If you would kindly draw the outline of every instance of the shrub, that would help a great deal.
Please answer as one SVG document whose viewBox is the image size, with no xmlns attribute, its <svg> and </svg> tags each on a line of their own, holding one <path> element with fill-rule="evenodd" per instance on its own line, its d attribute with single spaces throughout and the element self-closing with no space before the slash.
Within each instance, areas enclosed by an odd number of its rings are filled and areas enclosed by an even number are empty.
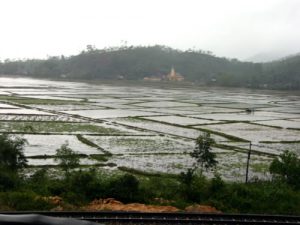
<svg viewBox="0 0 300 225">
<path fill-rule="evenodd" d="M 180 188 L 180 184 L 176 179 L 170 178 L 154 177 L 150 177 L 146 179 L 145 179 L 140 182 L 140 192 L 139 199 L 140 199 L 145 202 L 153 204 L 153 200 L 156 198 L 160 198 L 162 199 L 175 201 L 180 200 L 181 196 Z"/>
<path fill-rule="evenodd" d="M 109 195 L 121 201 L 126 202 L 132 202 L 138 200 L 137 196 L 139 196 L 139 183 L 138 179 L 134 176 L 129 174 L 126 174 L 122 176 L 117 178 L 110 182 L 109 187 Z"/>
<path fill-rule="evenodd" d="M 220 175 L 216 174 L 215 175 L 213 179 L 212 177 L 209 187 L 210 196 L 217 196 L 221 193 L 226 191 L 225 188 L 226 188 L 226 184 L 222 179 Z"/>
<path fill-rule="evenodd" d="M 54 207 L 51 203 L 47 201 L 33 193 L 28 191 L 26 192 L 15 192 L 1 193 L 0 195 L 0 199 L 1 205 L 5 205 L 9 208 L 19 211 L 32 210 L 49 210 Z"/>
<path fill-rule="evenodd" d="M 101 198 L 105 196 L 105 188 L 102 181 L 100 179 L 97 175 L 95 171 L 96 170 L 91 170 L 85 171 L 79 170 L 81 171 L 76 171 L 70 174 L 70 175 L 66 182 L 67 182 L 67 188 L 66 192 L 70 192 L 68 193 L 64 193 L 64 196 L 71 196 L 73 195 L 69 193 L 73 193 L 78 197 L 76 197 L 79 201 L 83 202 L 92 200 L 97 198 Z M 69 198 L 70 201 L 73 198 Z"/>
<path fill-rule="evenodd" d="M 288 151 L 283 151 L 285 152 L 278 157 L 273 160 L 271 164 L 269 169 L 271 174 L 276 178 L 279 178 L 285 181 L 289 184 L 297 188 L 300 188 L 300 160 L 296 154 L 292 152 Z"/>
<path fill-rule="evenodd" d="M 0 191 L 6 191 L 14 189 L 19 185 L 20 181 L 20 180 L 19 176 L 15 173 L 4 171 L 0 171 Z"/>
<path fill-rule="evenodd" d="M 47 170 L 43 168 L 43 169 L 38 170 L 27 179 L 26 182 L 29 188 L 37 193 L 37 194 L 46 195 L 50 194 L 49 189 L 50 178 L 48 176 Z"/>
</svg>

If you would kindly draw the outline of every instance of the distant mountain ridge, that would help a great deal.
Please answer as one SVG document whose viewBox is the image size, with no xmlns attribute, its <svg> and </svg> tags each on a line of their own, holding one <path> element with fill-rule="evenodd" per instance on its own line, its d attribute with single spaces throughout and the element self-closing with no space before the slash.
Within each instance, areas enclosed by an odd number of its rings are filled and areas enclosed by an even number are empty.
<svg viewBox="0 0 300 225">
<path fill-rule="evenodd" d="M 218 57 L 213 55 L 209 52 L 198 50 L 191 50 L 183 51 L 163 46 L 155 45 L 157 46 L 119 47 L 115 48 L 97 49 L 90 46 L 79 54 L 74 56 L 66 57 L 62 56 L 58 57 L 51 57 L 45 60 L 41 60 L 7 61 L 0 63 L 0 74 L 11 74 L 37 77 L 42 78 L 91 79 L 110 79 L 143 80 L 144 77 L 160 77 L 169 73 L 170 69 L 174 66 L 175 70 L 183 76 L 185 81 L 190 82 L 195 82 L 207 85 L 232 86 L 239 87 L 262 88 L 289 89 L 300 89 L 300 56 L 298 55 L 280 60 L 267 63 L 262 63 L 242 62 L 236 59 L 230 59 Z"/>
<path fill-rule="evenodd" d="M 264 63 L 281 60 L 287 58 L 293 57 L 298 55 L 300 54 L 300 50 L 298 53 L 293 53 L 293 54 L 286 52 L 277 51 L 275 52 L 270 52 L 260 53 L 245 59 L 246 60 L 242 60 L 245 61 L 257 63 Z"/>
</svg>

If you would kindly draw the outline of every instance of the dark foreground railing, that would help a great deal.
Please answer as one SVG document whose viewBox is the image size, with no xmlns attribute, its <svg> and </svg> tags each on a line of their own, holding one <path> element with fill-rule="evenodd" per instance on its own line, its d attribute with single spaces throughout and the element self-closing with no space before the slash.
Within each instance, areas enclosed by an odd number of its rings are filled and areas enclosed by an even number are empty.
<svg viewBox="0 0 300 225">
<path fill-rule="evenodd" d="M 199 213 L 152 213 L 130 212 L 120 212 L 112 211 L 106 212 L 100 211 L 102 212 L 2 212 L 0 216 L 0 224 L 7 225 L 29 224 L 34 225 L 91 225 L 95 223 L 110 224 L 224 224 L 265 224 L 263 225 L 279 224 L 300 225 L 300 216 L 267 215 L 243 214 L 221 214 Z M 7 223 L 8 219 L 14 219 L 15 223 Z"/>
<path fill-rule="evenodd" d="M 4 214 L 0 214 L 0 225 L 99 225 L 99 223 L 96 223 L 88 221 L 79 220 L 71 218 L 61 218 L 46 216 L 41 215 L 37 214 L 24 214 L 20 215 L 12 214 L 8 215 Z"/>
</svg>

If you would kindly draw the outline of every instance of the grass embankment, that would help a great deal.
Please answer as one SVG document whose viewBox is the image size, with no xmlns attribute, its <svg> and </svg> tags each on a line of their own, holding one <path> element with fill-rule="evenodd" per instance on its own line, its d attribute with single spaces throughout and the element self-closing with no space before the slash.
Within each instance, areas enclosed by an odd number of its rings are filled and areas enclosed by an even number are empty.
<svg viewBox="0 0 300 225">
<path fill-rule="evenodd" d="M 113 154 L 108 151 L 102 148 L 86 138 L 79 134 L 77 136 L 78 140 L 87 145 L 98 149 L 104 153 L 106 157 L 107 156 L 113 156 L 111 155 Z"/>
<path fill-rule="evenodd" d="M 28 122 L 13 121 L 9 122 L 0 122 L 0 130 L 9 133 L 18 133 L 37 134 L 41 134 L 62 133 L 60 134 L 67 133 L 84 133 L 105 134 L 120 134 L 121 131 L 112 128 L 108 128 L 94 125 L 89 123 L 84 123 L 62 122 L 37 122 L 39 121 L 33 122 Z"/>
</svg>

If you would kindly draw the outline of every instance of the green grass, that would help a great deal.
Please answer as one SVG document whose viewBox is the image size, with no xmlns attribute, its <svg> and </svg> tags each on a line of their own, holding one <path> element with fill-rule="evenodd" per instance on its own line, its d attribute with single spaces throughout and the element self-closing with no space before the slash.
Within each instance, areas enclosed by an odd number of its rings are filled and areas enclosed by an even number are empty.
<svg viewBox="0 0 300 225">
<path fill-rule="evenodd" d="M 33 156 L 28 156 L 25 158 L 32 159 L 47 159 L 54 158 L 54 159 L 58 157 L 55 155 L 35 155 Z M 88 158 L 89 156 L 85 154 L 76 154 L 76 157 L 81 158 Z"/>
<path fill-rule="evenodd" d="M 14 96 L 4 95 L 0 95 L 0 99 L 1 101 L 10 100 L 15 100 L 24 99 L 22 97 L 18 96 Z"/>
<path fill-rule="evenodd" d="M 91 153 L 90 158 L 98 161 L 103 161 L 104 162 L 108 161 L 107 156 L 99 154 L 92 154 Z"/>
<path fill-rule="evenodd" d="M 286 128 L 289 130 L 293 130 L 300 131 L 300 128 Z"/>
<path fill-rule="evenodd" d="M 141 146 L 139 147 L 145 146 L 154 145 L 156 144 L 156 140 L 146 139 L 127 138 L 125 139 L 116 139 L 110 142 L 115 145 L 130 146 Z"/>
<path fill-rule="evenodd" d="M 182 169 L 185 167 L 180 163 L 174 163 L 176 162 L 172 163 L 172 168 L 177 169 Z"/>
<path fill-rule="evenodd" d="M 97 148 L 101 148 L 99 146 L 87 139 L 82 136 L 83 135 L 78 134 L 77 136 L 76 134 L 77 139 L 81 142 L 91 147 Z"/>
<path fill-rule="evenodd" d="M 260 141 L 260 143 L 269 144 L 277 144 L 275 143 L 287 144 L 300 143 L 300 140 L 295 140 L 297 141 Z"/>
<path fill-rule="evenodd" d="M 90 159 L 104 162 L 108 161 L 107 157 L 105 155 L 101 154 L 93 154 L 89 155 L 85 154 L 76 154 L 77 157 L 81 159 L 86 158 Z M 55 155 L 35 155 L 33 156 L 28 156 L 25 158 L 30 159 L 49 159 L 53 158 L 54 159 L 58 157 Z"/>
<path fill-rule="evenodd" d="M 269 169 L 269 165 L 265 163 L 250 163 L 250 165 L 251 169 L 255 172 L 262 173 L 267 172 Z"/>
<path fill-rule="evenodd" d="M 224 137 L 230 140 L 230 141 L 237 142 L 249 142 L 248 140 L 244 139 L 234 136 L 221 132 L 217 131 L 213 131 L 208 129 L 200 128 L 196 128 L 201 131 L 206 132 L 217 135 Z"/>
<path fill-rule="evenodd" d="M 102 151 L 105 155 L 106 156 L 112 156 L 112 154 L 108 151 L 107 151 L 94 143 L 91 141 L 82 136 L 83 135 L 78 134 L 77 136 L 78 140 L 85 144 L 89 146 L 94 147 Z"/>
<path fill-rule="evenodd" d="M 81 165 L 77 168 L 93 168 L 104 167 L 108 166 L 109 167 L 115 167 L 118 165 L 114 163 L 95 163 L 97 164 L 89 165 Z M 57 169 L 62 168 L 58 165 L 29 165 L 26 167 L 30 169 L 37 168 L 53 168 Z"/>
<path fill-rule="evenodd" d="M 160 154 L 160 156 L 175 155 L 189 155 L 189 153 L 187 152 L 181 152 L 183 153 L 179 152 L 174 153 L 170 152 L 153 152 L 155 153 L 149 152 L 145 152 L 147 153 L 141 152 L 137 152 L 139 153 L 128 153 L 128 155 L 155 155 L 159 156 Z M 117 154 L 120 155 L 124 155 L 122 154 Z M 114 155 L 116 155 L 115 153 Z"/>
<path fill-rule="evenodd" d="M 69 104 L 76 105 L 82 105 L 86 103 L 86 101 L 84 101 L 84 99 L 80 101 L 70 100 L 49 99 L 45 99 L 31 98 L 24 97 L 16 95 L 8 96 L 4 95 L 0 95 L 0 101 L 6 101 L 18 104 L 33 105 L 31 104 L 38 105 L 71 105 Z"/>
<path fill-rule="evenodd" d="M 248 121 L 244 122 L 245 123 L 249 123 L 247 124 L 262 126 L 272 128 L 281 129 L 285 129 L 282 127 L 273 125 L 269 125 L 263 124 L 252 122 L 246 122 Z"/>
<path fill-rule="evenodd" d="M 83 101 L 65 100 L 47 99 L 29 98 L 24 98 L 12 96 L 13 97 L 7 96 L 7 98 L 2 98 L 2 99 L 13 103 L 29 105 L 70 105 L 68 104 L 77 105 L 81 105 L 86 103 Z"/>
<path fill-rule="evenodd" d="M 217 147 L 223 149 L 232 150 L 237 152 L 246 153 L 249 151 L 249 148 L 243 148 L 235 146 L 231 146 L 222 144 L 215 144 L 212 146 Z M 251 154 L 267 156 L 273 157 L 278 155 L 271 153 L 263 152 L 256 150 L 251 149 Z"/>
<path fill-rule="evenodd" d="M 120 169 L 118 170 L 129 173 L 136 175 L 139 175 L 149 177 L 161 177 L 176 178 L 179 176 L 174 174 L 158 173 L 153 173 L 140 170 L 135 169 L 122 166 L 118 167 L 118 169 Z"/>
<path fill-rule="evenodd" d="M 62 122 L 64 123 L 56 122 L 27 122 L 11 121 L 9 122 L 1 122 L 0 125 L 0 131 L 7 132 L 15 133 L 16 132 L 32 134 L 47 133 L 81 133 L 79 132 L 86 133 L 111 134 L 119 134 L 122 132 L 120 131 L 115 129 L 102 127 L 100 126 L 93 125 L 89 123 L 80 123 Z"/>
</svg>

